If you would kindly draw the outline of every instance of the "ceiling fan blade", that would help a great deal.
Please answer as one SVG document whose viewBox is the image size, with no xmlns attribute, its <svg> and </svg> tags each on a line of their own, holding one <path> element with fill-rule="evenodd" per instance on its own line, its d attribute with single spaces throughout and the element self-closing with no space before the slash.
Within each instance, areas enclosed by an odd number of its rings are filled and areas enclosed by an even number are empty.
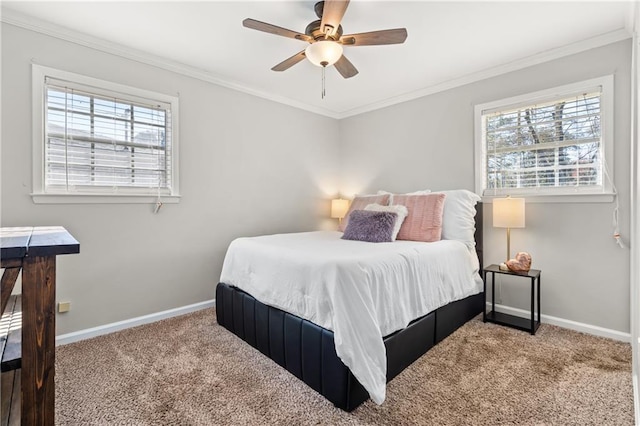
<svg viewBox="0 0 640 426">
<path fill-rule="evenodd" d="M 340 59 L 334 64 L 339 73 L 346 79 L 354 76 L 358 74 L 358 70 L 354 66 L 343 54 Z"/>
<path fill-rule="evenodd" d="M 305 58 L 305 49 L 292 56 L 270 69 L 274 71 L 284 71 L 301 61 Z"/>
<path fill-rule="evenodd" d="M 350 0 L 325 0 L 324 3 L 321 24 L 321 31 L 330 36 L 335 35 L 348 6 Z"/>
<path fill-rule="evenodd" d="M 300 40 L 303 41 L 309 42 L 313 41 L 313 38 L 307 35 L 287 29 L 263 22 L 248 18 L 243 21 L 243 26 L 247 28 L 253 29 L 281 36 Z"/>
<path fill-rule="evenodd" d="M 343 35 L 340 39 L 340 43 L 344 45 L 362 46 L 363 45 L 375 45 L 398 44 L 404 43 L 407 37 L 407 32 L 405 28 L 400 28 L 394 29 L 376 31 L 356 34 Z"/>
</svg>

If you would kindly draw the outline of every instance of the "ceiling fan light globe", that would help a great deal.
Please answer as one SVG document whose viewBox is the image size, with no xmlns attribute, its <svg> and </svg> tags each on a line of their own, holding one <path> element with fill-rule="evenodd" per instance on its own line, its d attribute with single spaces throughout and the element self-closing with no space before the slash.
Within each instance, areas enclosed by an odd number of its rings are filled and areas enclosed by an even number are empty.
<svg viewBox="0 0 640 426">
<path fill-rule="evenodd" d="M 343 46 L 336 42 L 329 40 L 320 40 L 308 46 L 305 51 L 305 55 L 309 60 L 312 63 L 317 66 L 323 67 L 333 65 L 339 60 L 343 53 Z"/>
</svg>

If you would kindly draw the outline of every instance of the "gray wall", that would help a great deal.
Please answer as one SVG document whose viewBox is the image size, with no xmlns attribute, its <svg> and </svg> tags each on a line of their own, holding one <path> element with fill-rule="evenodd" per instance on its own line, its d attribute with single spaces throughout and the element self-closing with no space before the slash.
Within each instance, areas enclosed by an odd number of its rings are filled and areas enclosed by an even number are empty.
<svg viewBox="0 0 640 426">
<path fill-rule="evenodd" d="M 230 241 L 238 236 L 311 230 L 328 225 L 329 199 L 337 193 L 338 123 L 334 120 L 272 102 L 6 24 L 2 24 L 2 71 L 1 226 L 40 225 L 63 225 L 81 242 L 81 254 L 58 258 L 58 300 L 71 300 L 73 310 L 57 317 L 57 333 L 61 334 L 212 299 L 226 249 Z M 31 198 L 31 60 L 39 64 L 154 91 L 180 96 L 180 178 L 182 201 L 178 204 L 166 204 L 158 215 L 154 215 L 152 205 L 139 204 L 63 205 L 35 205 Z"/>
<path fill-rule="evenodd" d="M 380 189 L 401 192 L 422 189 L 474 188 L 473 151 L 473 105 L 604 75 L 615 73 L 615 183 L 620 194 L 621 234 L 629 235 L 630 41 L 621 42 L 340 121 L 330 119 L 2 23 L 2 72 L 1 225 L 5 226 L 58 224 L 66 227 L 81 241 L 81 254 L 59 258 L 58 300 L 71 300 L 73 310 L 58 317 L 58 334 L 70 332 L 211 299 L 228 242 L 238 236 L 307 230 L 333 226 L 328 216 L 328 201 L 340 189 L 345 196 Z M 146 89 L 180 95 L 180 168 L 182 202 L 165 206 L 158 216 L 152 213 L 152 205 L 34 205 L 31 199 L 31 60 L 36 63 Z M 543 314 L 620 331 L 629 332 L 629 253 L 614 246 L 611 227 L 612 203 L 528 203 L 526 228 L 512 231 L 512 251 L 528 250 L 534 258 L 534 267 L 543 270 Z M 485 264 L 503 261 L 505 246 L 504 230 L 491 228 L 491 204 L 485 204 Z M 527 291 L 522 282 L 503 279 L 499 299 L 507 306 L 528 309 Z"/>
<path fill-rule="evenodd" d="M 382 189 L 399 192 L 423 189 L 442 189 L 465 188 L 474 191 L 474 158 L 473 107 L 477 104 L 571 83 L 609 74 L 615 74 L 615 105 L 614 182 L 619 192 L 620 210 L 620 229 L 623 236 L 629 236 L 630 188 L 630 87 L 631 41 L 627 40 L 428 96 L 343 120 L 340 125 L 343 188 L 348 195 Z M 612 235 L 613 203 L 528 203 L 526 209 L 526 228 L 512 231 L 512 252 L 529 251 L 533 258 L 533 267 L 542 270 L 542 313 L 564 319 L 629 333 L 629 250 L 616 247 Z M 498 263 L 504 260 L 506 248 L 505 230 L 491 228 L 492 204 L 485 204 L 485 264 Z M 504 305 L 529 310 L 528 282 L 503 279 L 499 298 Z"/>
</svg>

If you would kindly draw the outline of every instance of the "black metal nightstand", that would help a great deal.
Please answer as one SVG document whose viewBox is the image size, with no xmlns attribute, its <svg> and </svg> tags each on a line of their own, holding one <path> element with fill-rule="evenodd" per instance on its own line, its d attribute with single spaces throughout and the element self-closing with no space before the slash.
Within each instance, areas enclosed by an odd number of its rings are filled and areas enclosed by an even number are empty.
<svg viewBox="0 0 640 426">
<path fill-rule="evenodd" d="M 508 270 L 504 271 L 500 269 L 498 265 L 493 264 L 483 269 L 483 275 L 485 299 L 485 303 L 483 313 L 483 322 L 490 322 L 530 332 L 533 336 L 540 325 L 540 279 L 541 271 L 532 269 L 527 272 L 519 273 Z M 495 273 L 528 278 L 531 280 L 531 319 L 519 317 L 495 311 Z M 488 314 L 486 311 L 487 285 L 487 273 L 491 273 L 492 279 L 491 287 L 492 291 L 491 300 L 491 310 Z M 536 293 L 535 284 L 537 280 L 537 322 L 535 319 L 535 309 Z"/>
</svg>

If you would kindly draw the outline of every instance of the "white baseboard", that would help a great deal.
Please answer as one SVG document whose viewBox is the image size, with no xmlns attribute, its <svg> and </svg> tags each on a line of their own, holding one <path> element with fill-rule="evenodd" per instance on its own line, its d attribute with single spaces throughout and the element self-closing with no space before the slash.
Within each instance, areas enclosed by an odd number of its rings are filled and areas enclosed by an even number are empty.
<svg viewBox="0 0 640 426">
<path fill-rule="evenodd" d="M 541 316 L 541 322 L 585 333 L 608 338 L 629 343 L 631 342 L 631 337 L 630 333 L 626 333 L 593 325 L 578 322 L 543 314 Z M 525 318 L 530 318 L 530 311 L 524 310 L 503 305 L 496 304 L 495 307 L 497 312 L 499 312 Z M 489 312 L 491 304 L 487 303 L 487 310 Z"/>
<path fill-rule="evenodd" d="M 56 346 L 63 345 L 111 333 L 133 327 L 158 321 L 164 319 L 182 315 L 200 310 L 209 308 L 215 306 L 215 299 L 214 299 L 155 313 L 129 319 L 104 325 L 56 336 Z"/>
<path fill-rule="evenodd" d="M 57 336 L 56 341 L 57 346 L 71 343 L 87 339 L 141 325 L 146 324 L 212 307 L 215 305 L 215 298 L 207 301 L 155 313 L 78 331 Z M 630 333 L 626 333 L 593 325 L 542 314 L 542 323 L 554 325 L 569 329 L 625 342 L 630 342 L 631 338 Z M 496 311 L 521 317 L 528 318 L 530 313 L 524 310 L 503 305 L 496 304 Z M 487 303 L 489 310 L 491 303 Z"/>
</svg>

